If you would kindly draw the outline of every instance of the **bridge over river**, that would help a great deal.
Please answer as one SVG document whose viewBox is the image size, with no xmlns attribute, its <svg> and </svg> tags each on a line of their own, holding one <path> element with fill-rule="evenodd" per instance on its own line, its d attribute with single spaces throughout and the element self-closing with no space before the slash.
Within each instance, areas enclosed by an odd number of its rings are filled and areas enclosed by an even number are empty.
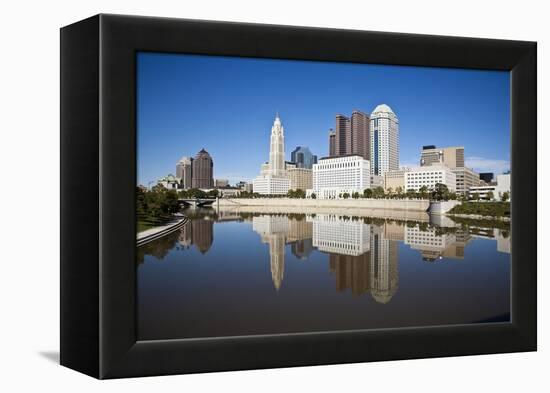
<svg viewBox="0 0 550 393">
<path fill-rule="evenodd" d="M 186 206 L 199 207 L 211 206 L 216 200 L 216 198 L 181 198 L 177 200 L 182 204 Z"/>
</svg>

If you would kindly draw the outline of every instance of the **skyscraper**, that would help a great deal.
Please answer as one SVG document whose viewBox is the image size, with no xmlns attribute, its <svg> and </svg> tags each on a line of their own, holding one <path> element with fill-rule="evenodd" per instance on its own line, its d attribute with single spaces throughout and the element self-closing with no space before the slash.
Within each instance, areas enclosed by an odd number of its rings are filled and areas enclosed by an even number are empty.
<svg viewBox="0 0 550 393">
<path fill-rule="evenodd" d="M 193 158 L 184 156 L 180 159 L 176 165 L 176 177 L 181 178 L 181 184 L 182 188 L 187 189 L 192 187 L 192 166 Z"/>
<path fill-rule="evenodd" d="M 331 128 L 329 135 L 329 157 L 349 155 L 353 154 L 358 155 L 370 161 L 370 127 L 369 116 L 360 110 L 353 110 L 351 119 L 341 114 L 336 114 L 336 127 L 334 132 Z"/>
<path fill-rule="evenodd" d="M 308 147 L 304 146 L 297 146 L 291 153 L 291 160 L 296 166 L 298 168 L 312 169 L 313 164 L 317 164 L 317 156 L 312 154 Z"/>
<path fill-rule="evenodd" d="M 399 170 L 399 121 L 397 117 L 390 107 L 386 104 L 382 104 L 377 106 L 371 114 L 370 123 L 370 150 L 371 174 L 376 175 L 384 175 L 388 170 Z"/>
<path fill-rule="evenodd" d="M 284 175 L 285 167 L 284 133 L 284 129 L 280 119 L 278 113 L 277 114 L 271 131 L 270 154 L 269 162 L 270 166 L 270 171 L 271 175 L 275 176 L 279 176 Z"/>
<path fill-rule="evenodd" d="M 278 114 L 277 114 L 271 129 L 269 162 L 262 165 L 260 175 L 254 179 L 253 184 L 254 192 L 266 195 L 287 194 L 290 188 L 290 181 L 286 172 L 287 165 L 285 161 L 284 138 L 284 129 Z"/>
<path fill-rule="evenodd" d="M 329 156 L 332 157 L 336 156 L 336 135 L 335 131 L 331 128 L 329 131 Z"/>
<path fill-rule="evenodd" d="M 203 148 L 197 154 L 194 159 L 192 163 L 192 184 L 193 188 L 204 188 L 206 189 L 214 187 L 213 172 L 213 161 L 209 153 Z"/>
<path fill-rule="evenodd" d="M 336 114 L 335 143 L 335 155 L 338 156 L 344 155 L 351 154 L 352 149 L 351 126 L 351 122 L 349 118 L 340 114 Z"/>
<path fill-rule="evenodd" d="M 362 156 L 365 159 L 370 161 L 370 131 L 369 116 L 366 114 L 358 110 L 353 110 L 351 118 L 351 151 L 346 154 L 354 154 Z"/>
</svg>

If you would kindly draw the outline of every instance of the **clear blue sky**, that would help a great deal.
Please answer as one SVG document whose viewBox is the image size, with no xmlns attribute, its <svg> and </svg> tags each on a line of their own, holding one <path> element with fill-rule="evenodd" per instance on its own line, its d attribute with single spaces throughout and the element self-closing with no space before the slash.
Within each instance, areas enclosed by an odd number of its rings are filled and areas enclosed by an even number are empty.
<svg viewBox="0 0 550 393">
<path fill-rule="evenodd" d="M 260 164 L 268 160 L 270 132 L 276 111 L 280 113 L 285 132 L 286 159 L 290 160 L 290 152 L 298 145 L 305 145 L 320 157 L 328 155 L 328 129 L 334 126 L 336 113 L 350 114 L 354 108 L 370 114 L 377 104 L 385 103 L 393 109 L 400 121 L 400 165 L 417 165 L 422 145 L 452 146 L 464 144 L 467 165 L 477 170 L 500 173 L 508 169 L 510 156 L 509 72 L 301 61 L 172 54 L 138 53 L 138 183 L 145 184 L 175 171 L 176 162 L 183 156 L 194 156 L 203 147 L 214 157 L 214 178 L 227 178 L 233 183 L 240 180 L 250 181 L 259 174 Z"/>
</svg>

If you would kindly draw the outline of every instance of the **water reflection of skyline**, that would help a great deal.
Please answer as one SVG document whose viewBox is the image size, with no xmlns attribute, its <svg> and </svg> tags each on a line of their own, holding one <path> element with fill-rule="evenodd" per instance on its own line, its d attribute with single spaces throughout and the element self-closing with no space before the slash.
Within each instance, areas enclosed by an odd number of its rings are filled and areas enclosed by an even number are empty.
<svg viewBox="0 0 550 393">
<path fill-rule="evenodd" d="M 251 222 L 252 228 L 260 237 L 261 242 L 268 245 L 270 271 L 274 288 L 279 292 L 283 283 L 285 272 L 285 251 L 288 244 L 291 254 L 298 260 L 307 261 L 314 250 L 328 255 L 328 272 L 334 277 L 336 292 L 350 291 L 354 297 L 369 294 L 379 303 L 388 303 L 398 290 L 399 276 L 399 244 L 404 243 L 413 250 L 418 251 L 422 259 L 429 262 L 447 259 L 464 259 L 467 245 L 476 238 L 497 240 L 497 251 L 510 253 L 510 236 L 508 230 L 482 227 L 463 227 L 449 220 L 445 227 L 422 222 L 387 220 L 370 220 L 366 218 L 341 216 L 332 214 L 291 215 L 279 214 L 245 214 L 211 211 L 191 217 L 188 223 L 172 236 L 138 250 L 138 262 L 143 261 L 144 255 L 150 254 L 162 260 L 175 243 L 178 250 L 188 250 L 193 246 L 202 254 L 208 253 L 214 241 L 214 222 L 239 221 Z"/>
</svg>

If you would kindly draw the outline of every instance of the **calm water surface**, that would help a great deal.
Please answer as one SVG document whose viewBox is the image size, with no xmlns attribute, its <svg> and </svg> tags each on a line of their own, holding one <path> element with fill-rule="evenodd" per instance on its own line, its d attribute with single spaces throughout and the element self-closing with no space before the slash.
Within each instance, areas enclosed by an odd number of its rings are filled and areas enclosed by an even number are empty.
<svg viewBox="0 0 550 393">
<path fill-rule="evenodd" d="M 192 219 L 181 230 L 138 249 L 138 336 L 142 340 L 285 333 L 494 322 L 508 321 L 510 316 L 510 236 L 508 230 L 476 225 L 460 225 L 448 219 L 444 222 L 388 220 L 328 214 L 277 214 L 199 209 L 184 212 Z"/>
</svg>

